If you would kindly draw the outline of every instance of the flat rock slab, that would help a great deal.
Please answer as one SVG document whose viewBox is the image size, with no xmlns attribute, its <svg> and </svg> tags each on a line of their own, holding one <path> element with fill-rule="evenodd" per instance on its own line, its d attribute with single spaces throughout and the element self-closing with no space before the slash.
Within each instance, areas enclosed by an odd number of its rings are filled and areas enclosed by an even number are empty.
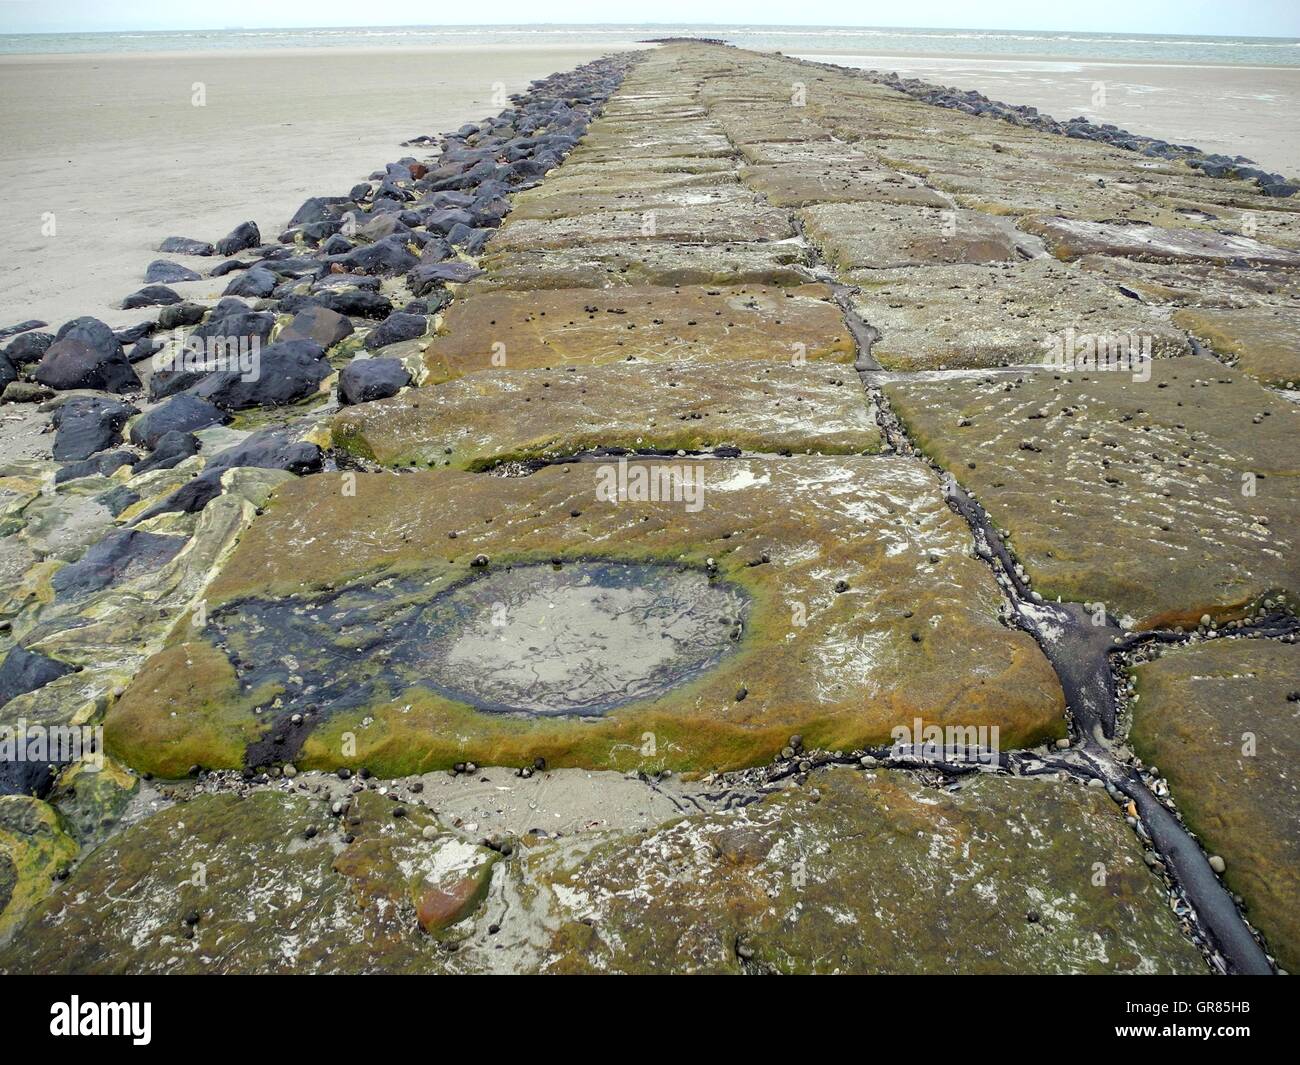
<svg viewBox="0 0 1300 1065">
<path fill-rule="evenodd" d="M 623 288 L 628 286 L 771 285 L 786 287 L 811 282 L 808 250 L 794 242 L 757 242 L 692 245 L 653 241 L 606 242 L 534 251 L 497 252 L 490 247 L 479 263 L 488 273 L 465 287 L 466 295 L 488 287 L 527 290 L 562 288 Z"/>
<path fill-rule="evenodd" d="M 1044 237 L 1057 259 L 1068 260 L 1091 254 L 1104 254 L 1157 262 L 1206 262 L 1229 263 L 1240 261 L 1255 266 L 1300 267 L 1300 252 L 1269 245 L 1252 238 L 1233 233 L 1217 233 L 1208 230 L 1164 228 L 1141 224 L 1121 224 L 1080 220 L 1061 217 L 1022 218 L 1020 225 L 1025 231 Z"/>
<path fill-rule="evenodd" d="M 1174 323 L 1209 344 L 1217 352 L 1234 358 L 1236 367 L 1266 385 L 1294 388 L 1300 380 L 1300 310 L 1291 307 L 1257 306 L 1243 309 L 1185 308 L 1174 313 Z"/>
<path fill-rule="evenodd" d="M 530 877 L 554 892 L 557 927 L 543 971 L 578 973 L 826 973 L 912 974 L 1201 973 L 1205 965 L 1170 913 L 1163 889 L 1143 864 L 1141 848 L 1109 799 L 1074 783 L 986 776 L 968 778 L 958 790 L 930 789 L 906 773 L 831 769 L 763 800 L 724 814 L 691 817 L 650 831 L 583 848 L 566 861 L 545 851 L 525 856 Z M 1098 887 L 1092 872 L 1101 862 L 1106 870 L 1105 884 Z"/>
<path fill-rule="evenodd" d="M 842 164 L 857 165 L 863 161 L 864 155 L 859 146 L 840 142 L 806 141 L 784 141 L 770 142 L 760 141 L 739 145 L 740 154 L 748 164 L 757 166 L 776 165 L 817 167 Z"/>
<path fill-rule="evenodd" d="M 639 183 L 640 176 L 628 175 L 632 182 L 607 185 L 594 184 L 584 179 L 580 182 L 569 182 L 561 189 L 551 188 L 545 183 L 521 195 L 510 213 L 511 225 L 523 219 L 551 219 L 611 212 L 644 211 L 700 207 L 715 209 L 732 205 L 753 206 L 757 201 L 753 192 L 733 180 L 703 183 L 697 178 L 676 176 L 673 182 L 660 182 L 658 187 L 648 187 Z"/>
<path fill-rule="evenodd" d="M 892 203 L 945 209 L 955 206 L 950 198 L 911 176 L 879 169 L 872 161 L 864 158 L 856 163 L 834 164 L 793 164 L 752 166 L 741 170 L 741 179 L 750 187 L 763 194 L 769 203 L 785 207 L 802 207 L 810 204 L 848 202 Z"/>
<path fill-rule="evenodd" d="M 1226 885 L 1246 900 L 1248 918 L 1264 932 L 1282 967 L 1294 973 L 1300 966 L 1300 919 L 1294 902 L 1300 895 L 1300 785 L 1294 775 L 1300 756 L 1300 705 L 1287 697 L 1300 687 L 1300 647 L 1268 639 L 1221 639 L 1166 651 L 1160 658 L 1136 667 L 1138 701 L 1133 705 L 1132 746 L 1169 781 L 1172 796 L 1207 850 L 1226 859 Z"/>
<path fill-rule="evenodd" d="M 650 158 L 686 156 L 705 158 L 730 156 L 734 150 L 729 140 L 716 123 L 703 119 L 683 119 L 654 122 L 633 121 L 622 123 L 612 119 L 594 124 L 573 157 L 578 161 L 609 159 L 638 160 Z"/>
<path fill-rule="evenodd" d="M 523 219 L 507 222 L 493 238 L 490 245 L 493 251 L 520 251 L 572 246 L 604 241 L 655 240 L 701 244 L 782 240 L 794 236 L 788 213 L 773 207 L 732 199 L 718 204 L 654 208 L 650 210 L 610 210 L 589 215 L 548 219 Z"/>
<path fill-rule="evenodd" d="M 0 795 L 0 949 L 10 942 L 30 911 L 50 892 L 57 874 L 66 871 L 76 858 L 78 848 L 66 825 L 52 806 L 40 800 L 24 795 Z"/>
<path fill-rule="evenodd" d="M 852 300 L 855 311 L 882 334 L 872 347 L 872 355 L 889 370 L 915 370 L 1041 364 L 1072 338 L 1077 345 L 1087 336 L 1106 343 L 1132 340 L 1135 350 L 1159 357 L 1188 353 L 1187 337 L 1158 312 L 1122 295 L 1117 288 L 1048 258 L 1013 264 L 939 266 L 923 269 L 861 270 L 847 276 L 861 291 Z"/>
<path fill-rule="evenodd" d="M 768 360 L 789 363 L 798 359 L 852 362 L 856 345 L 825 285 L 783 289 L 758 285 L 721 288 L 697 286 L 670 289 L 638 286 L 615 290 L 556 289 L 543 292 L 484 292 L 453 304 L 445 314 L 440 334 L 430 341 L 425 355 L 432 382 L 484 369 L 523 369 L 572 365 L 599 365 L 632 360 L 659 362 L 700 362 Z"/>
<path fill-rule="evenodd" d="M 1148 363 L 1149 381 L 1118 370 L 1058 373 L 1046 369 L 888 378 L 882 387 L 916 442 L 977 495 L 998 527 L 1013 534 L 1012 548 L 1044 596 L 1099 603 L 1136 626 L 1195 625 L 1203 614 L 1230 616 L 1271 589 L 1300 590 L 1300 552 L 1295 541 L 1300 522 L 1300 461 L 1293 443 L 1300 428 L 1300 411 L 1238 372 L 1205 358 L 1187 356 Z"/>
<path fill-rule="evenodd" d="M 907 207 L 874 203 L 842 203 L 807 207 L 798 212 L 810 237 L 830 263 L 842 271 L 966 263 L 987 263 L 1019 260 L 1032 255 L 1035 242 L 1016 232 L 1008 221 L 971 211 Z"/>
<path fill-rule="evenodd" d="M 485 469 L 504 461 L 553 459 L 602 448 L 704 451 L 728 445 L 748 451 L 841 454 L 876 452 L 883 448 L 882 436 L 855 374 L 835 367 L 748 363 L 666 365 L 639 362 L 580 369 L 482 372 L 345 411 L 330 422 L 334 445 L 385 465 L 449 465 L 462 469 Z"/>
<path fill-rule="evenodd" d="M 742 102 L 715 101 L 709 108 L 710 118 L 718 123 L 732 141 L 738 145 L 773 141 L 780 142 L 831 141 L 831 132 L 808 117 L 806 109 L 791 106 L 791 85 L 787 82 L 783 87 L 787 98 L 776 104 L 746 100 Z"/>
<path fill-rule="evenodd" d="M 352 843 L 343 842 L 341 823 L 319 799 L 267 790 L 243 797 L 233 794 L 204 795 L 163 810 L 130 827 L 93 852 L 22 929 L 22 947 L 0 956 L 0 970 L 30 972 L 121 973 L 237 973 L 424 971 L 440 969 L 440 951 L 417 928 L 416 889 L 423 893 L 430 879 L 496 860 L 496 854 L 443 834 L 425 840 L 421 829 L 438 822 L 422 810 L 400 819 L 391 816 L 394 804 L 373 792 L 355 796 L 348 816 Z M 206 875 L 195 884 L 196 866 Z"/>
<path fill-rule="evenodd" d="M 738 767 L 765 761 L 796 733 L 829 750 L 890 741 L 892 727 L 919 719 L 946 725 L 999 727 L 1002 747 L 1019 747 L 1061 735 L 1063 699 L 1057 679 L 1031 637 L 999 622 L 999 595 L 984 564 L 973 558 L 968 527 L 943 503 L 936 477 L 920 462 L 887 457 L 793 457 L 777 460 L 582 463 L 547 467 L 528 477 L 504 478 L 450 471 L 305 477 L 282 487 L 208 591 L 208 631 L 178 626 L 179 642 L 153 658 L 107 715 L 106 745 L 129 764 L 171 776 L 193 765 L 240 764 L 245 746 L 259 744 L 253 762 L 300 744 L 300 765 L 366 767 L 396 776 L 471 760 L 484 765 L 524 765 L 541 755 L 552 765 L 626 769 L 649 765 L 686 770 Z M 670 564 L 709 574 L 746 598 L 745 614 L 723 613 L 711 622 L 731 632 L 736 647 L 707 672 L 663 694 L 586 718 L 486 712 L 429 689 L 419 660 L 431 645 L 426 622 L 438 615 L 441 594 L 518 566 L 556 561 Z M 269 597 L 292 624 L 258 622 Z M 308 716 L 300 730 L 284 724 L 293 711 Z M 462 616 L 477 627 L 492 620 L 470 610 Z M 502 625 L 511 624 L 510 602 L 503 600 Z"/>
<path fill-rule="evenodd" d="M 539 188 L 546 188 L 552 180 L 575 184 L 583 179 L 590 179 L 593 185 L 624 186 L 649 179 L 653 180 L 654 175 L 677 177 L 693 175 L 716 175 L 712 180 L 732 180 L 735 174 L 735 161 L 730 158 L 706 158 L 687 156 L 644 159 L 588 159 L 575 151 Z"/>
<path fill-rule="evenodd" d="M 1225 308 L 1238 308 L 1300 299 L 1300 272 L 1283 268 L 1245 267 L 1208 263 L 1152 263 L 1104 255 L 1086 255 L 1078 260 L 1078 265 L 1090 273 L 1122 286 L 1149 304 Z"/>
</svg>

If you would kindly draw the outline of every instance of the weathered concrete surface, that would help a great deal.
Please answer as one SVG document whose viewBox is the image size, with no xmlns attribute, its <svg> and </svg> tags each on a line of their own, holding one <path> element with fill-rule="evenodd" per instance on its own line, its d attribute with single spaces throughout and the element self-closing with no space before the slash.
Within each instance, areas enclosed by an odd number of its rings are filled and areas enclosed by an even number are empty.
<svg viewBox="0 0 1300 1065">
<path fill-rule="evenodd" d="M 547 952 L 544 971 L 635 973 L 1196 973 L 1202 961 L 1181 935 L 1113 803 L 1075 784 L 978 776 L 954 791 L 930 789 L 903 773 L 831 770 L 798 787 L 725 815 L 693 817 L 629 838 L 617 838 L 559 859 L 545 852 L 527 856 L 528 871 L 554 891 L 561 923 Z M 1093 877 L 1097 861 L 1107 868 L 1104 886 Z"/>
<path fill-rule="evenodd" d="M 872 355 L 890 370 L 930 370 L 1044 363 L 1069 332 L 1117 337 L 1134 336 L 1155 357 L 1185 354 L 1189 350 L 1186 337 L 1157 312 L 1123 296 L 1115 287 L 1073 271 L 1047 258 L 1021 263 L 856 271 L 847 276 L 860 290 L 851 302 L 856 312 L 882 334 L 872 346 Z"/>
<path fill-rule="evenodd" d="M 795 366 L 767 363 L 719 363 L 695 364 L 625 363 L 582 369 L 485 371 L 339 413 L 330 424 L 335 445 L 385 465 L 449 465 L 462 469 L 486 469 L 503 461 L 553 459 L 600 448 L 702 451 L 736 446 L 746 451 L 845 454 L 881 451 L 884 443 L 874 414 L 853 373 L 831 366 Z"/>
<path fill-rule="evenodd" d="M 1018 261 L 1036 250 L 1036 241 L 1024 234 L 1018 234 L 1007 221 L 970 211 L 855 203 L 821 205 L 804 208 L 798 212 L 810 238 L 833 266 L 842 271 L 966 263 L 975 264 Z"/>
<path fill-rule="evenodd" d="M 480 764 L 521 765 L 543 756 L 550 764 L 619 768 L 640 765 L 644 734 L 654 734 L 659 764 L 676 769 L 736 768 L 772 757 L 794 732 L 831 750 L 889 741 L 891 727 L 921 718 L 943 724 L 999 726 L 1003 746 L 1038 742 L 1062 733 L 1060 685 L 1031 638 L 998 622 L 998 592 L 983 565 L 972 558 L 966 525 L 942 503 L 935 477 L 920 464 L 895 458 L 791 458 L 774 460 L 650 463 L 554 465 L 525 478 L 497 478 L 451 471 L 358 476 L 351 496 L 339 476 L 319 476 L 290 483 L 271 501 L 207 592 L 209 617 L 226 605 L 297 594 L 329 614 L 334 590 L 350 596 L 398 574 L 417 579 L 422 602 L 475 574 L 475 556 L 487 556 L 491 568 L 558 560 L 660 561 L 706 569 L 742 588 L 752 598 L 736 651 L 703 676 L 660 696 L 589 719 L 528 717 L 481 711 L 422 687 L 420 671 L 401 668 L 405 594 L 349 631 L 320 635 L 342 648 L 373 639 L 393 647 L 391 668 L 374 652 L 353 667 L 357 681 L 346 709 L 323 707 L 304 740 L 302 762 L 311 766 L 366 765 L 384 774 L 404 774 L 471 759 Z M 250 630 L 241 660 L 257 672 L 258 688 L 241 687 L 235 666 L 207 639 L 188 630 L 144 669 L 106 718 L 106 742 L 116 756 L 162 775 L 183 774 L 189 765 L 238 766 L 244 745 L 270 728 L 269 716 L 305 710 L 312 701 L 291 679 L 314 648 L 288 649 L 282 636 Z M 659 502 L 602 502 L 599 486 L 676 466 L 681 478 L 702 478 L 698 507 L 664 489 Z M 277 654 L 291 654 L 296 663 L 263 672 Z"/>
<path fill-rule="evenodd" d="M 1245 268 L 1204 263 L 1152 263 L 1103 255 L 1085 255 L 1076 264 L 1091 274 L 1105 278 L 1131 292 L 1138 298 L 1151 305 L 1193 306 L 1207 308 L 1238 308 L 1280 303 L 1300 299 L 1300 272 L 1280 268 Z"/>
<path fill-rule="evenodd" d="M 0 953 L 0 971 L 13 973 L 532 972 L 1196 973 L 1204 970 L 1198 954 L 1181 932 L 1115 806 L 1097 792 L 1054 780 L 974 777 L 955 789 L 930 788 L 909 773 L 833 769 L 735 810 L 664 820 L 664 810 L 642 830 L 609 817 L 610 803 L 584 791 L 572 795 L 589 820 L 560 837 L 530 826 L 499 853 L 471 842 L 479 822 L 449 828 L 408 786 L 381 793 L 326 783 L 197 796 L 151 813 L 93 852 L 34 912 L 18 943 Z M 575 783 L 561 771 L 538 781 L 537 793 L 563 794 Z"/>
<path fill-rule="evenodd" d="M 483 289 L 500 288 L 531 290 L 558 288 L 596 289 L 648 286 L 798 286 L 812 281 L 808 250 L 791 241 L 764 243 L 758 242 L 693 245 L 688 249 L 666 242 L 637 240 L 601 243 L 537 251 L 499 252 L 491 250 L 479 261 L 488 273 L 465 286 L 467 296 Z"/>
<path fill-rule="evenodd" d="M 1293 444 L 1300 427 L 1300 411 L 1239 373 L 1209 360 L 1190 356 L 1149 362 L 1150 380 L 1140 381 L 1125 371 L 1012 371 L 889 378 L 883 388 L 920 447 L 977 494 L 997 526 L 1011 533 L 1013 549 L 1043 596 L 1104 603 L 1108 610 L 1138 626 L 1195 625 L 1202 614 L 1229 617 L 1272 589 L 1300 590 L 1300 553 L 1294 540 L 1300 527 L 1299 458 Z"/>
<path fill-rule="evenodd" d="M 864 159 L 856 163 L 805 164 L 801 163 L 752 166 L 741 171 L 741 179 L 750 187 L 762 193 L 770 204 L 785 207 L 802 207 L 812 204 L 859 202 L 897 204 L 946 209 L 955 206 L 950 198 L 909 175 L 877 169 L 870 160 Z"/>
<path fill-rule="evenodd" d="M 1220 639 L 1191 647 L 1168 649 L 1160 658 L 1136 667 L 1137 684 L 1130 741 L 1136 751 L 1169 781 L 1171 794 L 1206 848 L 1226 860 L 1225 883 L 1246 900 L 1248 917 L 1264 932 L 1281 965 L 1294 973 L 1300 966 L 1300 920 L 1294 903 L 1300 894 L 1300 789 L 1294 770 L 1300 755 L 1300 703 L 1289 697 L 1300 687 L 1300 647 L 1268 640 Z"/>
<path fill-rule="evenodd" d="M 265 790 L 245 798 L 230 794 L 204 796 L 151 815 L 96 850 L 23 929 L 21 947 L 0 956 L 0 970 L 31 972 L 124 973 L 176 973 L 393 972 L 438 970 L 440 951 L 416 929 L 415 911 L 431 888 L 454 885 L 466 873 L 495 861 L 496 854 L 445 834 L 424 838 L 423 827 L 439 825 L 429 813 L 413 809 L 407 818 L 392 817 L 393 804 L 371 792 L 356 797 L 345 825 L 353 840 L 345 843 L 323 803 Z"/>
<path fill-rule="evenodd" d="M 543 219 L 525 219 L 505 225 L 491 243 L 494 251 L 514 251 L 565 247 L 596 242 L 656 239 L 681 243 L 702 242 L 712 243 L 780 240 L 793 236 L 793 228 L 785 211 L 734 198 L 719 204 L 604 211 L 596 214 Z"/>
<path fill-rule="evenodd" d="M 1174 323 L 1210 345 L 1216 352 L 1234 359 L 1237 367 L 1263 384 L 1293 388 L 1300 379 L 1300 311 L 1293 307 L 1258 306 L 1235 310 L 1187 308 L 1174 313 Z"/>
<path fill-rule="evenodd" d="M 1021 221 L 1022 228 L 1047 240 L 1054 255 L 1065 261 L 1089 254 L 1105 254 L 1158 262 L 1206 262 L 1229 263 L 1239 259 L 1254 266 L 1300 267 L 1300 251 L 1271 246 L 1253 238 L 1235 234 L 1192 229 L 1170 229 L 1139 224 L 1123 225 L 1114 223 L 1082 221 L 1058 217 L 1046 217 Z"/>
<path fill-rule="evenodd" d="M 601 365 L 638 359 L 659 363 L 768 360 L 787 363 L 799 359 L 852 362 L 856 347 L 827 288 L 820 285 L 782 289 L 755 285 L 724 288 L 690 287 L 673 288 L 631 287 L 615 290 L 557 289 L 538 293 L 507 291 L 482 293 L 453 305 L 446 314 L 441 332 L 429 342 L 426 353 L 430 384 L 480 370 Z"/>
</svg>

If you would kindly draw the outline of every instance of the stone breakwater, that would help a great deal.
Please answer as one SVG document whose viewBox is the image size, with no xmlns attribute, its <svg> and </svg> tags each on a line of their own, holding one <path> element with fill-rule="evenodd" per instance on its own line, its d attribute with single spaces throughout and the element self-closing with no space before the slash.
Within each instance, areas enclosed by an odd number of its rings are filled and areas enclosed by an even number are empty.
<svg viewBox="0 0 1300 1065">
<path fill-rule="evenodd" d="M 1076 138 L 1098 141 L 1152 158 L 1179 161 L 1212 177 L 1232 177 L 1254 181 L 1265 195 L 1273 197 L 1293 197 L 1300 189 L 1300 185 L 1282 175 L 1262 170 L 1248 157 L 1206 152 L 1191 145 L 1175 144 L 1161 139 L 1124 130 L 1111 123 L 1095 123 L 1083 116 L 1061 121 L 1040 113 L 1034 106 L 1009 104 L 989 98 L 976 90 L 961 90 L 911 78 L 902 78 L 897 73 L 868 70 L 864 75 L 879 83 L 906 93 L 916 99 L 938 106 L 956 109 L 973 116 L 992 117 L 1020 126 Z"/>
<path fill-rule="evenodd" d="M 174 237 L 147 282 L 165 287 L 219 254 L 230 290 L 206 304 L 177 297 L 133 337 L 82 319 L 43 340 L 32 322 L 4 349 L 17 370 L 6 399 L 40 398 L 54 446 L 4 470 L 6 596 L 0 723 L 103 727 L 99 761 L 5 762 L 0 811 L 0 968 L 9 971 L 1260 972 L 1295 966 L 1299 808 L 1285 768 L 1295 748 L 1297 536 L 1294 381 L 1300 235 L 1295 204 L 1252 181 L 1025 123 L 998 126 L 851 72 L 704 43 L 671 43 L 546 80 L 496 118 L 442 138 L 432 159 L 402 159 L 343 196 L 309 200 L 272 246 L 244 226 L 216 245 Z M 192 360 L 156 360 L 159 330 L 174 331 Z"/>
</svg>

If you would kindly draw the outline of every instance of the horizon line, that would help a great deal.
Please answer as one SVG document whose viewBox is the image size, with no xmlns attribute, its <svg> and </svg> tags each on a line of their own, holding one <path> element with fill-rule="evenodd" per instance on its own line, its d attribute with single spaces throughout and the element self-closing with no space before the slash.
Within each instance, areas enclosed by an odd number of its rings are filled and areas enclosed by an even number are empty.
<svg viewBox="0 0 1300 1065">
<path fill-rule="evenodd" d="M 127 33 L 225 33 L 327 30 L 406 29 L 532 28 L 543 27 L 636 28 L 643 27 L 719 29 L 813 29 L 876 30 L 901 34 L 915 30 L 954 32 L 1065 35 L 1073 34 L 1102 37 L 1122 35 L 1136 38 L 1245 39 L 1300 43 L 1300 37 L 1277 36 L 1251 33 L 1225 34 L 1084 30 L 957 26 L 892 26 L 821 23 L 785 23 L 748 21 L 744 22 L 706 23 L 636 21 L 625 22 L 558 21 L 553 22 L 414 23 L 323 24 L 272 26 L 206 26 L 161 28 L 123 27 L 115 29 L 75 29 L 14 31 L 0 30 L 1 36 L 109 35 Z"/>
</svg>

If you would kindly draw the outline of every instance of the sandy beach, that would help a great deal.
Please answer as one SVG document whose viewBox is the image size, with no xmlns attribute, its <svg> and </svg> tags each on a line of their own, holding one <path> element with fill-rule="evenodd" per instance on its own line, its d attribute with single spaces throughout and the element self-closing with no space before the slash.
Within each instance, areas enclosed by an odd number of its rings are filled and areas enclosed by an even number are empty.
<svg viewBox="0 0 1300 1065">
<path fill-rule="evenodd" d="M 175 234 L 213 241 L 249 218 L 272 240 L 303 200 L 312 195 L 340 194 L 390 160 L 427 151 L 399 147 L 408 137 L 445 131 L 498 110 L 493 92 L 520 92 L 531 80 L 590 61 L 604 49 L 555 46 L 524 49 L 318 50 L 209 54 L 0 56 L 0 139 L 5 145 L 0 174 L 13 205 L 0 220 L 0 320 L 39 318 L 55 324 L 88 313 L 117 326 L 138 321 L 142 312 L 115 309 L 123 296 L 139 287 L 160 239 Z M 182 287 L 188 296 L 218 294 L 222 284 L 215 280 Z M 192 104 L 195 82 L 206 86 L 205 106 Z M 47 212 L 53 212 L 54 233 L 46 236 Z"/>
<path fill-rule="evenodd" d="M 884 70 L 962 89 L 974 89 L 1006 103 L 1031 105 L 1059 120 L 1081 115 L 1099 123 L 1110 122 L 1130 131 L 1226 154 L 1249 156 L 1265 168 L 1292 176 L 1300 173 L 1300 67 L 1105 63 L 1043 58 L 872 55 L 800 52 L 801 57 L 848 66 Z"/>
</svg>

